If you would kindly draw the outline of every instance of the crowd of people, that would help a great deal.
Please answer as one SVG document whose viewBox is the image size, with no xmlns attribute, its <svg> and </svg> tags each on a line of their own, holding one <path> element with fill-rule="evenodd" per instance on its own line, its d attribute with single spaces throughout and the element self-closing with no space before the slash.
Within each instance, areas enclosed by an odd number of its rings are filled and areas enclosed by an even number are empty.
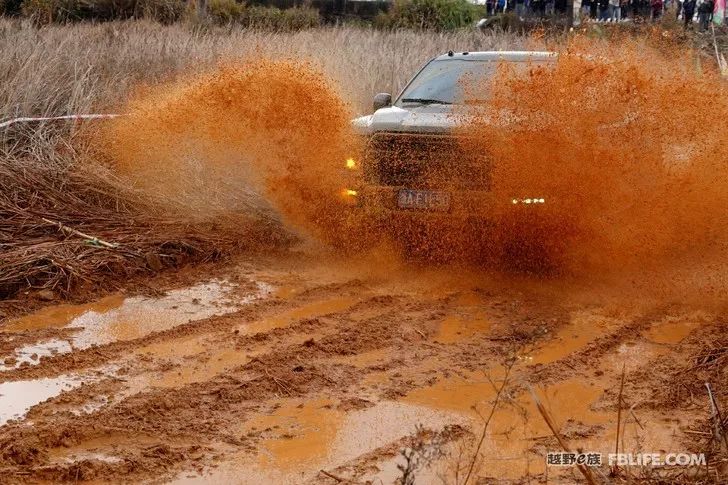
<svg viewBox="0 0 728 485">
<path fill-rule="evenodd" d="M 492 15 L 500 13 L 513 12 L 521 18 L 525 18 L 531 16 L 549 16 L 558 13 L 566 13 L 567 3 L 565 0 L 485 0 L 488 15 Z"/>
<path fill-rule="evenodd" d="M 675 10 L 675 15 L 684 22 L 685 27 L 692 27 L 696 20 L 701 30 L 707 29 L 712 19 L 716 0 L 581 0 L 581 6 L 575 5 L 581 21 L 592 20 L 607 22 L 618 22 L 630 19 L 645 19 L 658 20 L 668 11 Z M 522 19 L 530 17 L 545 17 L 566 12 L 568 6 L 566 0 L 485 0 L 486 7 L 489 15 L 508 12 L 512 12 Z"/>
<path fill-rule="evenodd" d="M 581 19 L 591 19 L 616 22 L 629 18 L 658 19 L 660 18 L 665 8 L 663 0 L 582 0 L 581 15 Z"/>
</svg>

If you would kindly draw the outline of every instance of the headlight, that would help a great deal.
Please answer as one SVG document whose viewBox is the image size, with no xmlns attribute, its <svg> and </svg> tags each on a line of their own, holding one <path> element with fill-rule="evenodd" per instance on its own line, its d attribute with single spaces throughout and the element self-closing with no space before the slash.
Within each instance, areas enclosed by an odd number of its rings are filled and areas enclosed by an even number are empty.
<svg viewBox="0 0 728 485">
<path fill-rule="evenodd" d="M 357 190 L 348 188 L 343 188 L 340 193 L 341 200 L 347 205 L 353 206 L 358 204 L 359 202 L 358 194 Z"/>
<path fill-rule="evenodd" d="M 545 198 L 529 198 L 521 199 L 513 198 L 512 200 L 512 204 L 541 204 L 545 203 Z"/>
</svg>

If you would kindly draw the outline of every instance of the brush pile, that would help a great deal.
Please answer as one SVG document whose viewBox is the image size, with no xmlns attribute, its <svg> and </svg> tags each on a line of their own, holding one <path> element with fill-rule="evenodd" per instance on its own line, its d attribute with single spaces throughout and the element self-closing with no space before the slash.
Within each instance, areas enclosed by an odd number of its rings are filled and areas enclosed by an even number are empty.
<svg viewBox="0 0 728 485">
<path fill-rule="evenodd" d="M 193 223 L 171 213 L 161 215 L 142 197 L 125 188 L 113 175 L 99 166 L 89 166 L 63 138 L 57 138 L 52 142 L 34 143 L 32 149 L 5 151 L 0 157 L 0 299 L 6 299 L 23 290 L 52 290 L 54 295 L 67 296 L 79 288 L 90 288 L 119 281 L 138 273 L 157 271 L 165 267 L 174 267 L 188 261 L 210 261 L 263 242 L 270 244 L 281 243 L 275 223 L 256 220 L 244 225 L 238 216 L 235 222 L 219 220 Z M 40 145 L 46 145 L 42 153 L 36 153 Z"/>
</svg>

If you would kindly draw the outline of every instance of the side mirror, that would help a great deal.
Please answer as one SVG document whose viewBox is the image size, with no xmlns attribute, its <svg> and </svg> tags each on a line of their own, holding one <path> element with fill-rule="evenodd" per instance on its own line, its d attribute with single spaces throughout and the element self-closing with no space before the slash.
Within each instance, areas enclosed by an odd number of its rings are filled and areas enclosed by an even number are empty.
<svg viewBox="0 0 728 485">
<path fill-rule="evenodd" d="M 387 93 L 379 93 L 374 96 L 373 102 L 373 106 L 374 112 L 382 108 L 387 107 L 391 105 L 392 98 L 391 94 Z"/>
</svg>

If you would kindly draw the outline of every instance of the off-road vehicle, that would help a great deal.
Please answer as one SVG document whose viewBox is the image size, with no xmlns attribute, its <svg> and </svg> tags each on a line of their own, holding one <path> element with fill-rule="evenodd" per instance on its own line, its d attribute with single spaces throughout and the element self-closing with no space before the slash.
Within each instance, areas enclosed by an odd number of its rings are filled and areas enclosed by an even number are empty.
<svg viewBox="0 0 728 485">
<path fill-rule="evenodd" d="M 487 91 L 475 90 L 477 96 L 465 92 L 467 85 L 485 86 L 481 81 L 493 76 L 501 63 L 516 63 L 518 68 L 536 64 L 553 63 L 555 54 L 547 52 L 449 52 L 428 61 L 393 101 L 391 94 L 381 93 L 374 97 L 374 114 L 353 119 L 354 130 L 366 138 L 366 150 L 361 160 L 350 159 L 346 161 L 346 168 L 360 173 L 358 186 L 347 188 L 345 193 L 355 205 L 382 218 L 454 218 L 485 214 L 492 202 L 490 194 L 490 164 L 487 153 L 475 153 L 465 150 L 453 131 L 465 122 L 468 111 L 482 108 L 488 104 Z M 513 204 L 540 204 L 546 201 L 537 194 L 518 194 Z"/>
</svg>

